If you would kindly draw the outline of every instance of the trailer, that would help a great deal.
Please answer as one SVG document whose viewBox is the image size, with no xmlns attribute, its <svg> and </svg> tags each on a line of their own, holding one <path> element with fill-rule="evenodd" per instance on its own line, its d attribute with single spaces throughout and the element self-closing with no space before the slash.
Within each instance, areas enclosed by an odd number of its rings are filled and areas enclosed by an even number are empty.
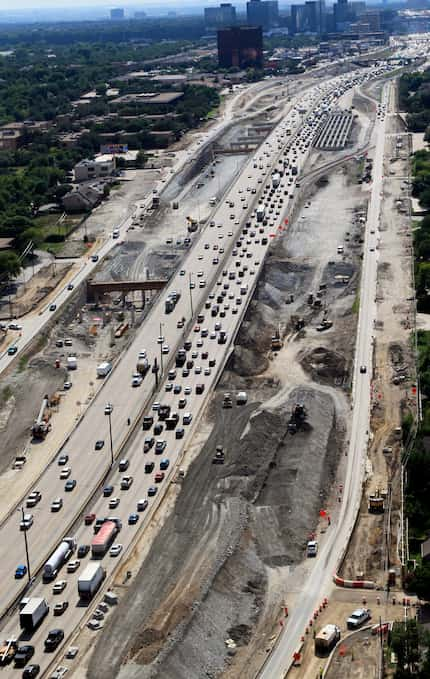
<svg viewBox="0 0 430 679">
<path fill-rule="evenodd" d="M 52 580 L 56 577 L 59 570 L 70 557 L 76 548 L 76 540 L 70 536 L 63 539 L 63 540 L 45 564 L 43 571 L 43 581 L 48 582 Z"/>
<path fill-rule="evenodd" d="M 102 525 L 98 533 L 94 537 L 91 543 L 91 550 L 93 558 L 102 558 L 107 551 L 115 538 L 119 530 L 117 523 L 106 519 Z"/>
<path fill-rule="evenodd" d="M 38 627 L 49 612 L 49 607 L 45 599 L 40 597 L 32 597 L 21 610 L 19 616 L 21 628 L 29 632 L 33 631 Z"/>
<path fill-rule="evenodd" d="M 79 577 L 77 585 L 80 599 L 84 601 L 90 601 L 99 589 L 106 576 L 106 570 L 98 563 L 93 562 L 88 564 Z"/>
</svg>

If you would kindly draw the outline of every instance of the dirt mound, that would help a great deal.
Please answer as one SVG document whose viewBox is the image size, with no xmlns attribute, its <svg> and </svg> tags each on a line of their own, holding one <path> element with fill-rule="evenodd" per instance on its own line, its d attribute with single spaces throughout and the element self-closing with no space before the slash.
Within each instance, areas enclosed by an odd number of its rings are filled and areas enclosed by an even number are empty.
<svg viewBox="0 0 430 679">
<path fill-rule="evenodd" d="M 304 370 L 310 374 L 315 381 L 327 383 L 333 383 L 344 379 L 347 374 L 347 363 L 344 356 L 338 352 L 330 350 L 326 347 L 320 346 L 305 352 L 300 356 L 300 363 Z"/>
</svg>

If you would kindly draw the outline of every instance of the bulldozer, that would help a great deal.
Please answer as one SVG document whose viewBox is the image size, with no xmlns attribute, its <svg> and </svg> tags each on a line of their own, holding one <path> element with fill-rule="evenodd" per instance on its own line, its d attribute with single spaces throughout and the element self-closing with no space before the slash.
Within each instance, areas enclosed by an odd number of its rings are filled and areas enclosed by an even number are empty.
<svg viewBox="0 0 430 679">
<path fill-rule="evenodd" d="M 278 325 L 278 327 L 271 339 L 271 347 L 272 351 L 276 351 L 280 350 L 283 346 L 283 342 L 281 334 L 280 325 Z"/>
<path fill-rule="evenodd" d="M 217 444 L 215 453 L 212 459 L 212 464 L 224 464 L 225 460 L 225 455 L 223 446 Z"/>
<path fill-rule="evenodd" d="M 302 403 L 297 403 L 293 408 L 291 416 L 287 426 L 287 432 L 293 435 L 296 434 L 299 430 L 303 428 L 304 424 L 306 421 L 307 415 L 305 407 Z"/>
</svg>

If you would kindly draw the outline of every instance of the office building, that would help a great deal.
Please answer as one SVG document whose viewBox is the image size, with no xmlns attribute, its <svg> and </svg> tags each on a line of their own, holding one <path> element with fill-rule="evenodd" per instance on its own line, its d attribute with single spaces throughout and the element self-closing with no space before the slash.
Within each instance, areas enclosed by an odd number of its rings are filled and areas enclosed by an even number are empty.
<svg viewBox="0 0 430 679">
<path fill-rule="evenodd" d="M 204 8 L 204 17 L 206 26 L 217 28 L 228 26 L 233 26 L 236 22 L 236 8 L 229 3 L 223 3 L 218 7 Z"/>
<path fill-rule="evenodd" d="M 335 29 L 336 31 L 341 32 L 348 30 L 350 22 L 355 18 L 350 6 L 349 5 L 347 0 L 339 0 L 333 4 L 333 9 Z"/>
<path fill-rule="evenodd" d="M 300 33 L 312 33 L 321 34 L 325 29 L 325 4 L 324 0 L 307 0 L 304 5 L 291 5 L 291 29 L 293 34 Z"/>
<path fill-rule="evenodd" d="M 262 68 L 263 64 L 263 51 L 262 30 L 261 26 L 257 27 L 234 27 L 218 30 L 217 34 L 218 54 L 218 60 L 220 68 L 230 68 L 234 67 L 241 68 Z"/>
<path fill-rule="evenodd" d="M 120 8 L 110 9 L 110 19 L 113 20 L 123 20 L 124 18 L 124 9 Z"/>
<path fill-rule="evenodd" d="M 254 26 L 260 26 L 266 29 L 278 25 L 279 21 L 279 9 L 277 0 L 249 0 L 247 3 L 247 24 Z"/>
</svg>

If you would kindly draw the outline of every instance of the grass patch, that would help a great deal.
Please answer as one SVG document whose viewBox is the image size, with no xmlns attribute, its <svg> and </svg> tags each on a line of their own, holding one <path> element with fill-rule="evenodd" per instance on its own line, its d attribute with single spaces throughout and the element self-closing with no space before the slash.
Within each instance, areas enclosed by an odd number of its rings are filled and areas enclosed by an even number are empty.
<svg viewBox="0 0 430 679">
<path fill-rule="evenodd" d="M 27 355 L 23 355 L 19 358 L 18 371 L 19 372 L 23 372 L 26 368 L 28 364 L 29 358 Z"/>
<path fill-rule="evenodd" d="M 357 291 L 352 307 L 352 311 L 354 314 L 358 314 L 359 313 L 360 305 L 360 296 L 358 292 Z"/>
<path fill-rule="evenodd" d="M 1 396 L 3 403 L 6 404 L 9 399 L 13 396 L 13 393 L 11 387 L 8 385 L 3 388 Z"/>
</svg>

